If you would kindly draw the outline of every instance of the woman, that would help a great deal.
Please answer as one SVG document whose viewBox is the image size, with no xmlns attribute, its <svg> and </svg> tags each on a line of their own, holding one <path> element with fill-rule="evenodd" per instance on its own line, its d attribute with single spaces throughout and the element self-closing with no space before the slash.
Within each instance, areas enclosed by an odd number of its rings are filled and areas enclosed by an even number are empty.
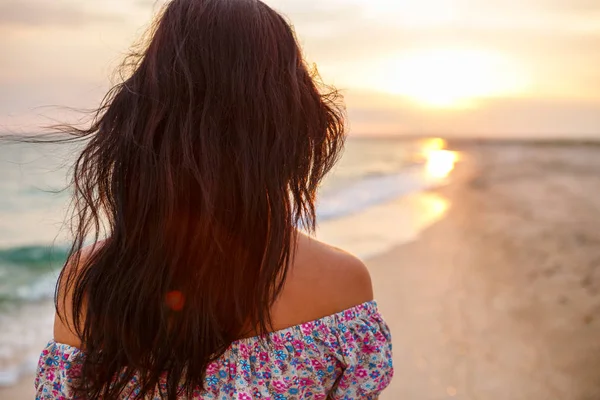
<svg viewBox="0 0 600 400">
<path fill-rule="evenodd" d="M 36 380 L 37 399 L 182 399 L 347 399 L 376 398 L 392 378 L 390 334 L 374 303 L 369 274 L 360 260 L 297 232 L 299 226 L 312 232 L 315 225 L 315 195 L 320 182 L 334 164 L 344 143 L 344 116 L 335 91 L 324 95 L 307 69 L 290 26 L 280 15 L 258 0 L 173 0 L 164 10 L 144 51 L 125 65 L 131 68 L 126 79 L 109 92 L 88 130 L 67 129 L 78 139 L 86 139 L 86 145 L 74 168 L 74 246 L 59 280 L 54 338 L 42 353 Z M 89 239 L 95 244 L 83 249 Z"/>
</svg>

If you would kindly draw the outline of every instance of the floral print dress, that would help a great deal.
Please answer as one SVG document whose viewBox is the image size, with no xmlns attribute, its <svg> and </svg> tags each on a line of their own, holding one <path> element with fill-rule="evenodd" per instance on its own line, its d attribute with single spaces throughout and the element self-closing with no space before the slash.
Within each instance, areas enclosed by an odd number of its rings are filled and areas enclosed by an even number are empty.
<svg viewBox="0 0 600 400">
<path fill-rule="evenodd" d="M 282 400 L 299 399 L 334 400 L 375 399 L 389 384 L 393 375 L 391 336 L 388 327 L 379 313 L 375 302 L 368 302 L 330 316 L 268 334 L 273 342 L 268 347 L 257 337 L 235 341 L 220 359 L 209 365 L 206 374 L 206 383 L 203 391 L 198 390 L 192 399 Z M 51 341 L 43 351 L 40 358 L 35 383 L 37 400 L 65 400 L 74 398 L 70 386 L 71 382 L 77 377 L 81 361 L 85 354 L 79 349 Z M 122 393 L 121 399 L 135 398 L 139 388 L 135 377 Z M 157 389 L 156 399 L 160 399 Z"/>
</svg>

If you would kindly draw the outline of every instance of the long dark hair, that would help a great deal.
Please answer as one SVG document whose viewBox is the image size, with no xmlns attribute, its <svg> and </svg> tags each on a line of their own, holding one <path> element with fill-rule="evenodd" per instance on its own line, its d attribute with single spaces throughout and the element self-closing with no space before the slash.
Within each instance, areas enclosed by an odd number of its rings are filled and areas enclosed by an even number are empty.
<svg viewBox="0 0 600 400">
<path fill-rule="evenodd" d="M 88 129 L 68 127 L 64 131 L 88 142 L 74 167 L 74 240 L 70 262 L 80 268 L 64 268 L 61 275 L 62 291 L 70 293 L 73 307 L 69 320 L 82 322 L 75 327 L 85 353 L 78 390 L 84 398 L 117 398 L 127 383 L 136 375 L 140 383 L 139 399 L 151 394 L 172 399 L 202 389 L 206 366 L 220 357 L 233 341 L 251 333 L 266 333 L 271 327 L 270 308 L 281 291 L 294 252 L 297 227 L 315 229 L 315 195 L 321 180 L 338 159 L 344 140 L 344 115 L 339 95 L 332 89 L 323 90 L 316 72 L 306 66 L 291 26 L 276 12 L 258 0 L 174 0 L 166 5 L 151 31 L 148 43 L 124 62 L 124 79 L 108 93 Z M 88 257 L 80 256 L 85 240 L 97 241 L 104 230 L 109 238 Z M 57 296 L 57 305 L 66 298 Z"/>
</svg>

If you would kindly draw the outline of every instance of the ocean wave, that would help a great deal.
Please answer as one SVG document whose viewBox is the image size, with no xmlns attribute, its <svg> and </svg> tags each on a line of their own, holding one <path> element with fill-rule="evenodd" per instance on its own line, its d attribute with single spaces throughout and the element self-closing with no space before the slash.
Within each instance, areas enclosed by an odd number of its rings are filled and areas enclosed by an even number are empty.
<svg viewBox="0 0 600 400">
<path fill-rule="evenodd" d="M 0 250 L 0 306 L 6 307 L 13 303 L 34 302 L 53 298 L 55 285 L 59 269 L 64 263 L 67 257 L 68 249 L 64 247 L 46 246 L 27 246 Z"/>
<path fill-rule="evenodd" d="M 328 220 L 345 217 L 362 211 L 372 206 L 412 193 L 429 189 L 443 184 L 446 180 L 436 178 L 427 173 L 423 165 L 415 164 L 393 174 L 369 174 L 362 179 L 348 186 L 327 194 L 319 200 L 317 211 L 318 219 L 323 222 Z"/>
<path fill-rule="evenodd" d="M 33 269 L 49 269 L 53 268 L 58 264 L 62 264 L 66 259 L 68 252 L 67 247 L 49 246 L 25 246 L 23 247 L 9 248 L 0 250 L 0 267 L 9 268 L 13 267 Z"/>
<path fill-rule="evenodd" d="M 19 287 L 15 291 L 16 295 L 15 298 L 24 301 L 38 301 L 46 299 L 50 299 L 54 297 L 55 290 L 58 277 L 58 271 L 53 271 L 38 277 L 30 283 Z"/>
</svg>

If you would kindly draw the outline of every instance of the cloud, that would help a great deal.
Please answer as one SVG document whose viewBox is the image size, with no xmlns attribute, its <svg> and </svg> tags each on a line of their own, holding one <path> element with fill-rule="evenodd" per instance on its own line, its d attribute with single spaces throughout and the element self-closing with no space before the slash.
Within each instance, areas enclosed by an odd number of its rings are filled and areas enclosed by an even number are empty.
<svg viewBox="0 0 600 400">
<path fill-rule="evenodd" d="M 456 47 L 479 48 L 499 52 L 519 59 L 525 63 L 539 64 L 542 59 L 546 67 L 560 66 L 577 60 L 582 63 L 577 69 L 590 68 L 600 60 L 597 50 L 600 39 L 600 29 L 596 32 L 570 32 L 558 29 L 554 30 L 514 29 L 464 25 L 460 26 L 444 26 L 419 29 L 409 29 L 405 27 L 374 23 L 373 21 L 356 20 L 352 23 L 318 36 L 314 35 L 307 29 L 299 29 L 298 33 L 311 60 L 326 64 L 355 63 L 362 63 L 379 59 L 387 59 L 396 57 L 404 52 L 414 49 Z"/>
<path fill-rule="evenodd" d="M 419 107 L 407 101 L 385 99 L 380 102 L 388 105 L 377 104 L 371 108 L 359 97 L 368 95 L 356 94 L 348 97 L 348 107 L 352 133 L 361 135 L 378 134 L 417 134 L 462 137 L 553 137 L 594 138 L 600 137 L 600 101 L 532 98 L 496 99 L 481 102 L 477 108 L 461 110 L 431 110 Z M 371 101 L 378 96 L 371 94 Z"/>
<path fill-rule="evenodd" d="M 67 2 L 59 0 L 48 1 L 22 0 L 0 0 L 0 26 L 47 26 L 70 27 L 101 22 L 119 22 L 123 21 L 123 17 L 118 14 L 110 14 L 101 12 L 89 11 L 77 4 Z"/>
<path fill-rule="evenodd" d="M 600 100 L 564 100 L 583 97 L 599 99 L 600 79 L 598 44 L 600 40 L 600 0 L 293 0 L 263 0 L 289 18 L 294 26 L 310 60 L 318 63 L 326 81 L 350 89 L 348 99 L 350 119 L 354 132 L 363 134 L 412 133 L 469 135 L 536 134 L 563 134 L 600 135 Z M 117 58 L 117 51 L 123 51 L 139 28 L 166 0 L 104 0 L 95 2 L 78 0 L 0 0 L 0 33 L 6 36 L 0 44 L 0 53 L 7 56 L 0 66 L 0 124 L 32 122 L 38 113 L 35 106 L 53 104 L 87 107 L 95 105 L 103 93 L 107 64 Z M 448 47 L 481 49 L 499 53 L 523 65 L 534 81 L 530 95 L 538 98 L 493 100 L 471 110 L 445 112 L 423 109 L 395 97 L 378 94 L 371 96 L 355 93 L 367 74 L 377 74 L 382 64 L 409 51 Z M 563 100 L 542 100 L 542 96 L 559 97 Z M 97 23 L 105 25 L 100 39 Z M 35 31 L 35 35 L 18 34 L 22 31 Z"/>
</svg>

